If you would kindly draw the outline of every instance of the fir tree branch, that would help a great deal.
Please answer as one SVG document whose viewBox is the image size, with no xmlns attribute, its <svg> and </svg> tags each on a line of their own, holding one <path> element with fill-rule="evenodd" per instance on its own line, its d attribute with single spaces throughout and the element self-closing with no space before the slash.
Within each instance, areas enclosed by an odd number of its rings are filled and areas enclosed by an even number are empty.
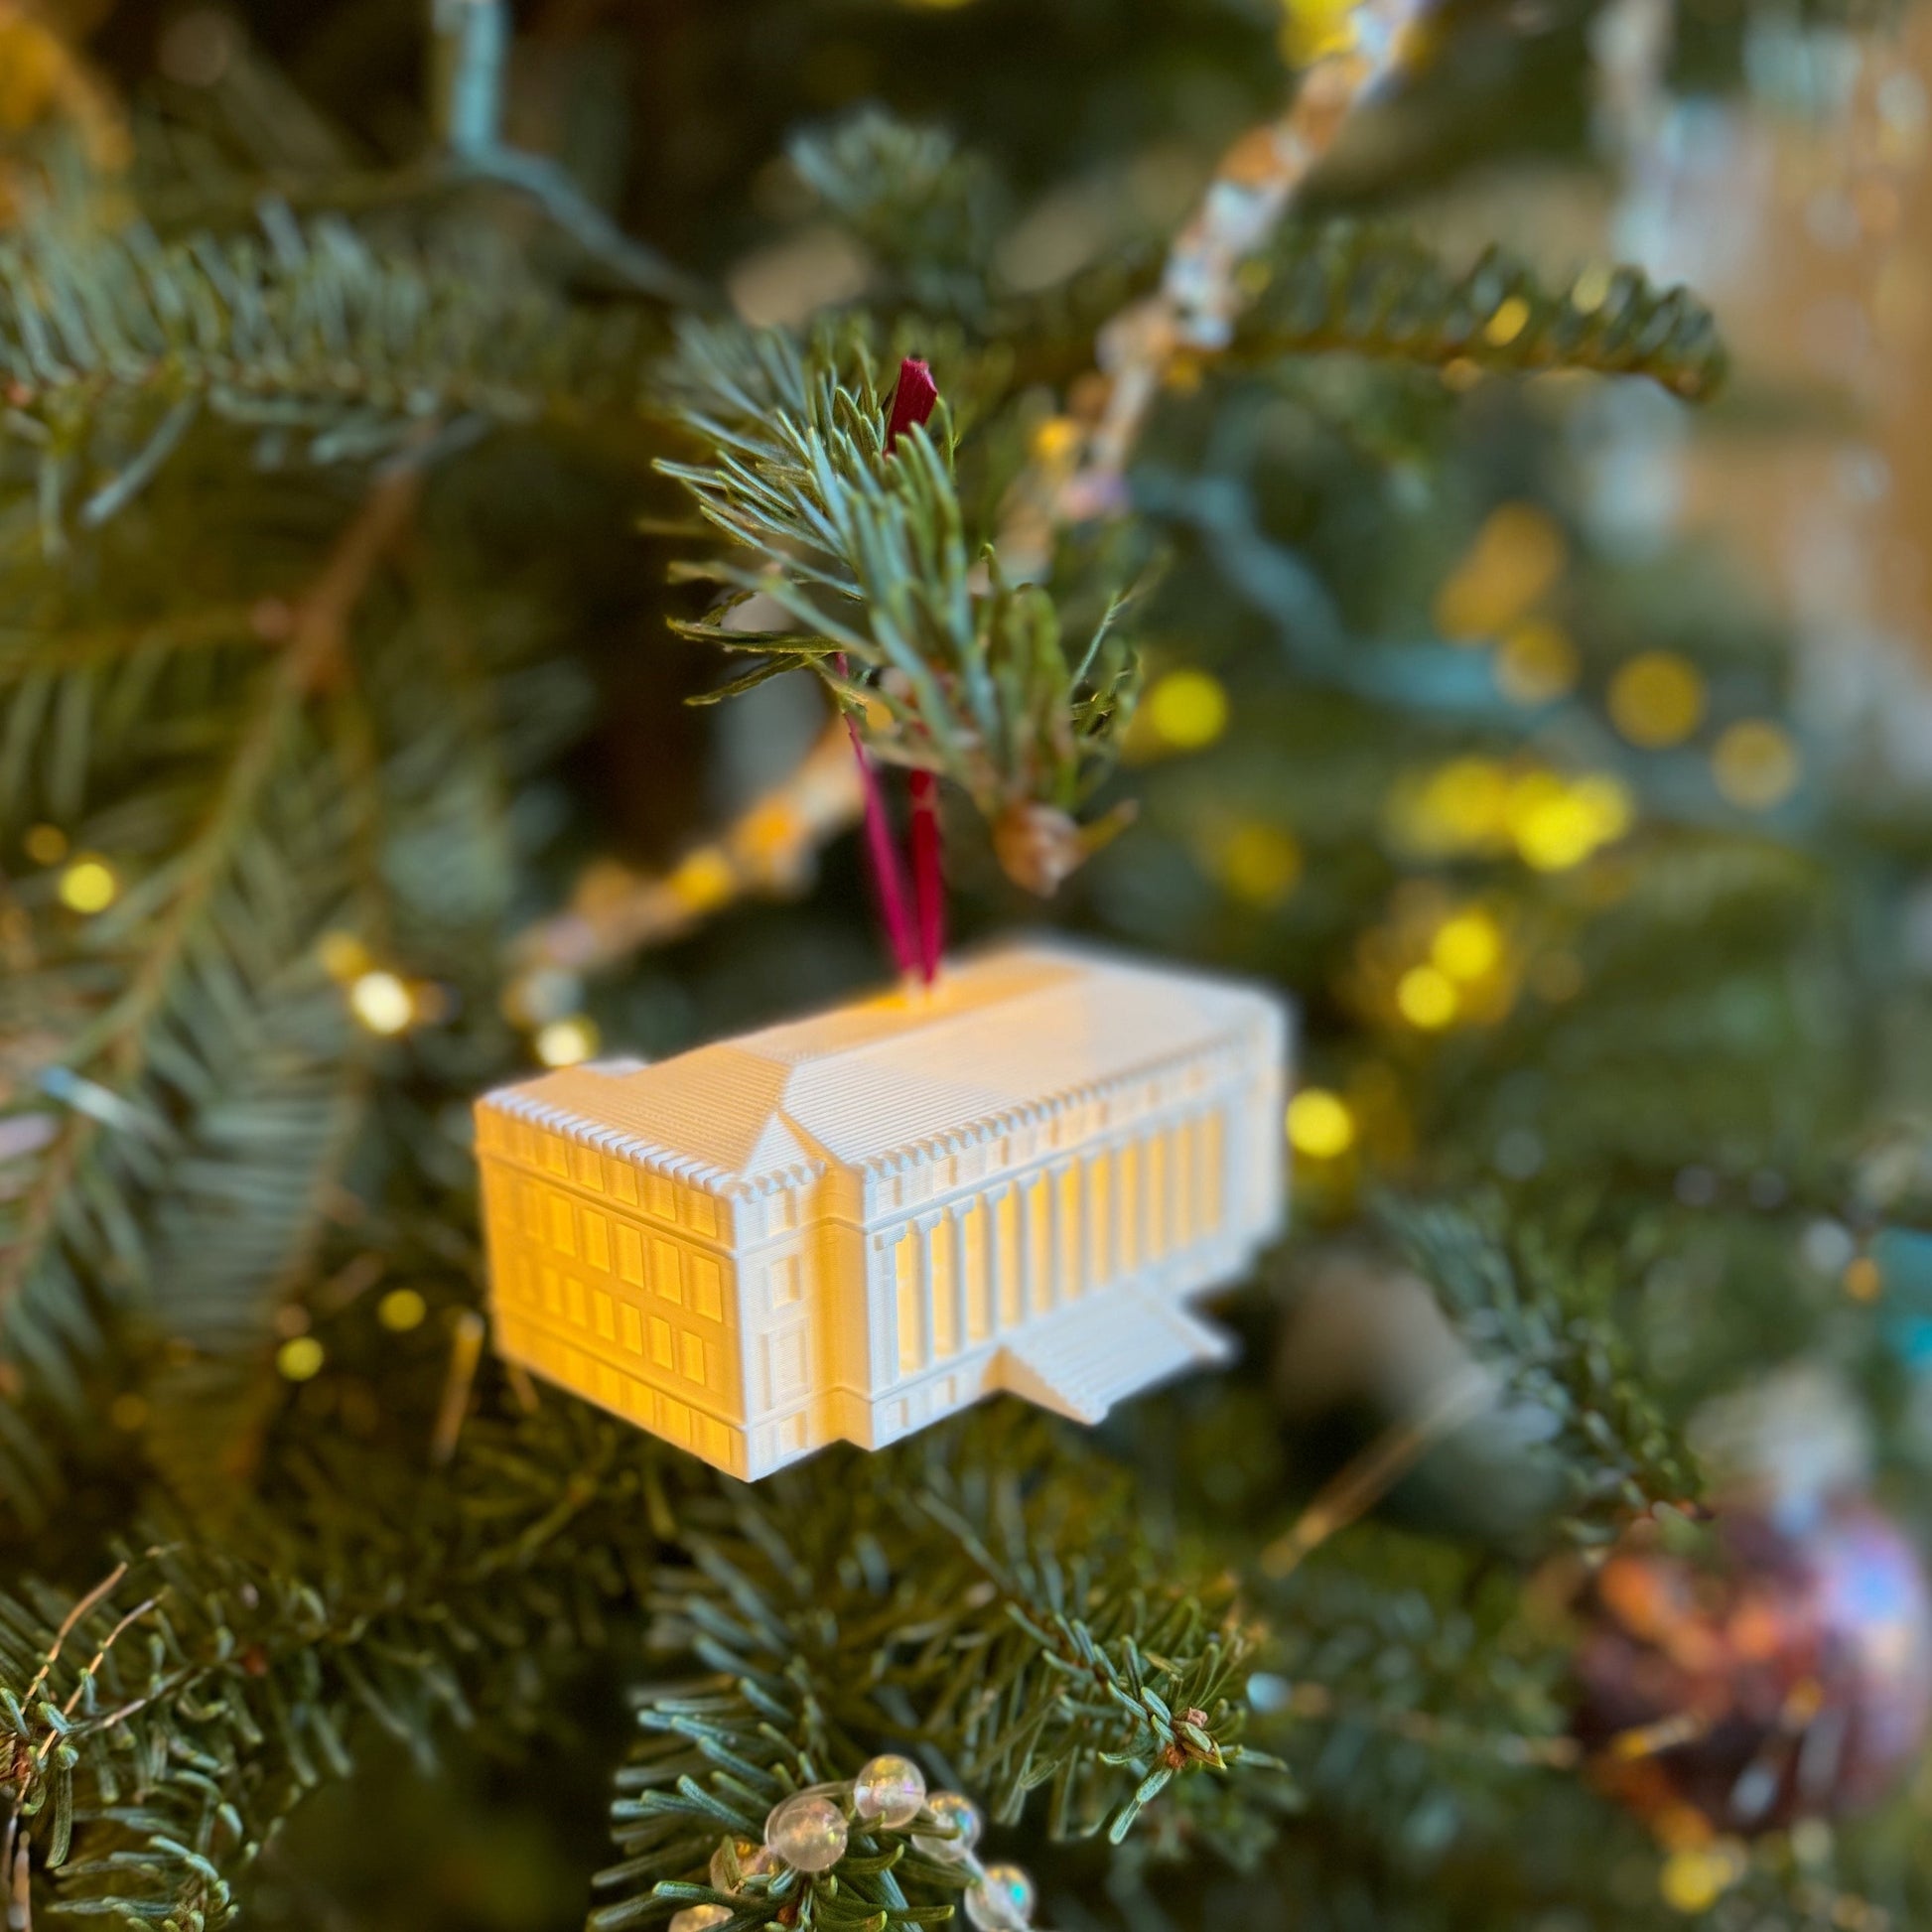
<svg viewBox="0 0 1932 1932">
<path fill-rule="evenodd" d="M 1331 223 L 1289 231 L 1267 261 L 1267 285 L 1242 320 L 1227 358 L 1234 363 L 1266 361 L 1285 354 L 1349 350 L 1439 366 L 1460 362 L 1516 373 L 1558 369 L 1646 376 L 1687 400 L 1707 400 L 1721 384 L 1726 362 L 1711 313 L 1680 287 L 1659 294 L 1636 269 L 1620 268 L 1603 280 L 1580 276 L 1561 292 L 1545 289 L 1529 267 L 1492 248 L 1460 276 L 1449 272 L 1421 244 L 1386 229 Z"/>
</svg>

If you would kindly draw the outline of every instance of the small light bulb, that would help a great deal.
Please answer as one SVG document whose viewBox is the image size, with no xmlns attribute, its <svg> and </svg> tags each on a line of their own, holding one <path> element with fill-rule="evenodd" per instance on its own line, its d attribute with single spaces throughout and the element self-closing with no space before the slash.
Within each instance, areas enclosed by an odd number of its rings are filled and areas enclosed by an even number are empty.
<svg viewBox="0 0 1932 1932">
<path fill-rule="evenodd" d="M 415 1004 L 408 988 L 398 976 L 384 969 L 363 973 L 350 987 L 349 1004 L 356 1018 L 365 1029 L 379 1035 L 390 1036 L 404 1033 L 415 1016 Z"/>
<path fill-rule="evenodd" d="M 427 1313 L 427 1302 L 417 1290 L 401 1288 L 387 1293 L 377 1305 L 378 1320 L 384 1328 L 397 1333 L 406 1332 L 420 1325 Z"/>
<path fill-rule="evenodd" d="M 1325 1160 L 1337 1158 L 1354 1144 L 1356 1130 L 1353 1115 L 1343 1099 L 1329 1090 L 1309 1087 L 1296 1094 L 1287 1108 L 1287 1132 L 1294 1150 L 1312 1159 Z"/>
<path fill-rule="evenodd" d="M 279 1373 L 288 1381 L 298 1383 L 306 1382 L 318 1374 L 324 1365 L 326 1357 L 322 1343 L 312 1336 L 302 1335 L 285 1342 L 277 1352 L 276 1365 Z"/>
<path fill-rule="evenodd" d="M 1204 671 L 1190 668 L 1172 671 L 1158 679 L 1146 697 L 1144 709 L 1149 728 L 1163 744 L 1176 751 L 1196 751 L 1215 742 L 1227 728 L 1230 707 L 1227 692 L 1218 679 Z"/>
<path fill-rule="evenodd" d="M 563 1068 L 579 1064 L 591 1058 L 597 1051 L 600 1042 L 598 1029 L 589 1017 L 580 1015 L 547 1023 L 537 1034 L 533 1042 L 536 1055 L 541 1063 L 552 1068 Z"/>
<path fill-rule="evenodd" d="M 1454 984 L 1439 969 L 1431 964 L 1412 968 L 1403 975 L 1396 988 L 1396 1003 L 1404 1019 L 1422 1031 L 1440 1031 L 1453 1023 L 1459 1003 Z"/>
<path fill-rule="evenodd" d="M 75 912 L 91 915 L 104 910 L 114 902 L 120 892 L 119 883 L 112 869 L 103 861 L 94 857 L 82 857 L 74 860 L 60 877 L 59 892 L 63 903 Z"/>
</svg>

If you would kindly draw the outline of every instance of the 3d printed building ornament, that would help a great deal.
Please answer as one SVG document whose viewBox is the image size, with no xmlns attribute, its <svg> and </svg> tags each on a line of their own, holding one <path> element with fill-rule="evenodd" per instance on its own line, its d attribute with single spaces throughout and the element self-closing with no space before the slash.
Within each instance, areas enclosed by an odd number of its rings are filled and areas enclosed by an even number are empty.
<svg viewBox="0 0 1932 1932">
<path fill-rule="evenodd" d="M 739 1476 L 759 1477 L 839 1438 L 877 1449 L 1000 1389 L 1090 1423 L 1121 1398 L 1227 1352 L 1223 1338 L 1188 1311 L 1188 1300 L 1240 1276 L 1283 1218 L 1286 1012 L 1269 994 L 1198 974 L 1052 945 L 1027 943 L 950 966 L 939 980 L 647 1065 L 613 1061 L 569 1068 L 483 1097 L 478 1118 L 496 1341 L 502 1353 Z"/>
</svg>

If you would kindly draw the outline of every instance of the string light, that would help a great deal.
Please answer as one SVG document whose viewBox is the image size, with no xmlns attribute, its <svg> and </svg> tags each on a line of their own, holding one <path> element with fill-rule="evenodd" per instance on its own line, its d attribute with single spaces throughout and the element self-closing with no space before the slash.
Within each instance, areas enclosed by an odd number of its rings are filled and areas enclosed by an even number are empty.
<svg viewBox="0 0 1932 1932">
<path fill-rule="evenodd" d="M 681 904 L 692 911 L 710 911 L 730 901 L 736 891 L 736 879 L 733 868 L 724 853 L 714 847 L 701 847 L 686 856 L 666 882 L 668 890 Z"/>
<path fill-rule="evenodd" d="M 58 891 L 62 902 L 71 910 L 84 915 L 96 914 L 110 906 L 119 896 L 120 886 L 116 875 L 104 860 L 92 855 L 74 859 L 61 875 Z"/>
<path fill-rule="evenodd" d="M 1409 1024 L 1423 1031 L 1441 1031 L 1453 1023 L 1460 1004 L 1456 987 L 1439 967 L 1427 964 L 1414 967 L 1403 974 L 1396 987 L 1395 997 L 1399 1012 Z"/>
<path fill-rule="evenodd" d="M 1513 702 L 1526 706 L 1543 705 L 1564 696 L 1574 689 L 1582 669 L 1576 645 L 1560 626 L 1544 620 L 1528 620 L 1510 628 L 1499 644 L 1492 668 L 1499 691 Z"/>
<path fill-rule="evenodd" d="M 595 1024 L 588 1016 L 578 1015 L 550 1022 L 539 1030 L 533 1043 L 536 1056 L 543 1065 L 554 1068 L 562 1068 L 579 1064 L 594 1056 L 600 1044 L 600 1036 Z"/>
<path fill-rule="evenodd" d="M 1182 752 L 1197 751 L 1210 745 L 1222 736 L 1228 723 L 1229 703 L 1224 685 L 1208 672 L 1192 668 L 1170 671 L 1155 681 L 1138 713 L 1148 731 L 1167 749 Z"/>
<path fill-rule="evenodd" d="M 1352 1111 L 1341 1097 L 1330 1090 L 1311 1087 L 1298 1092 L 1289 1103 L 1286 1120 L 1287 1136 L 1296 1152 L 1314 1160 L 1332 1160 L 1347 1152 L 1356 1140 L 1356 1124 Z"/>
<path fill-rule="evenodd" d="M 1783 802 L 1795 788 L 1800 774 L 1800 758 L 1791 737 L 1780 727 L 1769 720 L 1745 720 L 1729 726 L 1720 737 L 1713 753 L 1713 775 L 1723 797 L 1744 810 L 1766 811 Z"/>
<path fill-rule="evenodd" d="M 1220 876 L 1230 892 L 1258 906 L 1273 906 L 1288 898 L 1301 879 L 1305 859 L 1299 842 L 1285 829 L 1258 822 L 1236 826 L 1217 846 L 1214 859 Z"/>
<path fill-rule="evenodd" d="M 23 848 L 28 858 L 37 865 L 50 866 L 57 864 L 68 855 L 69 843 L 67 835 L 60 827 L 47 823 L 40 823 L 29 828 L 23 839 Z"/>
<path fill-rule="evenodd" d="M 342 984 L 351 983 L 372 969 L 373 962 L 366 946 L 359 938 L 345 931 L 335 930 L 325 934 L 319 944 L 318 953 L 322 965 L 331 978 Z"/>
<path fill-rule="evenodd" d="M 1511 836 L 1523 861 L 1536 870 L 1554 872 L 1572 869 L 1628 831 L 1635 812 L 1627 790 L 1615 779 L 1598 773 L 1568 783 L 1553 772 L 1528 773 L 1513 786 L 1509 811 Z"/>
<path fill-rule="evenodd" d="M 1479 981 L 1494 970 L 1503 956 L 1503 935 L 1495 920 L 1486 911 L 1471 909 L 1451 917 L 1441 926 L 1433 940 L 1431 957 L 1435 965 L 1451 980 L 1466 982 Z"/>
<path fill-rule="evenodd" d="M 1872 1256 L 1863 1255 L 1856 1258 L 1845 1267 L 1841 1279 L 1841 1285 L 1846 1295 L 1857 1302 L 1867 1304 L 1877 1301 L 1882 1291 L 1884 1278 L 1879 1264 Z"/>
<path fill-rule="evenodd" d="M 287 1340 L 276 1353 L 276 1368 L 283 1378 L 295 1384 L 312 1380 L 324 1366 L 326 1356 L 322 1343 L 309 1334 Z"/>
<path fill-rule="evenodd" d="M 1567 562 L 1567 543 L 1562 531 L 1546 513 L 1530 504 L 1514 503 L 1501 505 L 1487 518 L 1468 554 L 1439 591 L 1433 610 L 1440 634 L 1453 641 L 1487 641 L 1524 616 L 1556 583 Z"/>
<path fill-rule="evenodd" d="M 380 1036 L 393 1036 L 404 1032 L 415 1017 L 415 1003 L 407 986 L 397 975 L 384 969 L 363 972 L 351 985 L 348 996 L 350 1009 L 357 1021 L 368 1031 Z"/>
<path fill-rule="evenodd" d="M 1704 677 L 1691 662 L 1675 652 L 1650 651 L 1631 658 L 1615 673 L 1607 699 L 1612 722 L 1628 741 L 1643 749 L 1665 749 L 1687 740 L 1701 724 L 1707 706 Z"/>
<path fill-rule="evenodd" d="M 427 1315 L 427 1304 L 424 1297 L 415 1289 L 399 1288 L 384 1295 L 377 1306 L 377 1319 L 384 1328 L 395 1333 L 407 1332 L 419 1326 Z"/>
</svg>

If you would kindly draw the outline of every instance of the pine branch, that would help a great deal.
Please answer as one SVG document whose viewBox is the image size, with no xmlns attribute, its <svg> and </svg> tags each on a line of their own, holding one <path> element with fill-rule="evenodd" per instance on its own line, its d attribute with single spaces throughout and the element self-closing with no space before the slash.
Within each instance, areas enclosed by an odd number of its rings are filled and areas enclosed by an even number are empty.
<svg viewBox="0 0 1932 1932">
<path fill-rule="evenodd" d="M 1620 268 L 1601 282 L 1582 275 L 1561 291 L 1547 289 L 1528 266 L 1490 248 L 1470 270 L 1454 274 L 1415 239 L 1386 228 L 1338 222 L 1290 230 L 1263 264 L 1268 281 L 1243 321 L 1229 356 L 1236 362 L 1266 362 L 1285 355 L 1345 350 L 1437 366 L 1465 362 L 1516 374 L 1558 369 L 1646 376 L 1688 400 L 1707 400 L 1722 383 L 1726 361 L 1711 312 L 1680 287 L 1659 293 L 1637 269 Z"/>
<path fill-rule="evenodd" d="M 689 328 L 667 391 L 685 426 L 714 452 L 709 463 L 659 465 L 689 488 L 704 519 L 756 559 L 686 566 L 679 574 L 724 585 L 727 601 L 703 623 L 676 623 L 677 632 L 754 658 L 754 668 L 717 697 L 798 667 L 816 672 L 884 759 L 937 772 L 957 782 L 1001 834 L 1031 812 L 1049 812 L 1066 822 L 1107 773 L 1138 686 L 1138 664 L 1114 627 L 1118 597 L 1077 643 L 1064 635 L 1061 611 L 1044 586 L 1007 582 L 990 547 L 972 541 L 955 483 L 949 415 L 885 450 L 886 397 L 864 343 L 848 336 L 842 370 L 833 339 L 822 337 L 807 353 L 780 336 Z M 789 621 L 785 628 L 747 632 L 723 621 L 754 595 L 768 598 Z M 1021 883 L 1043 889 L 1009 861 Z"/>
<path fill-rule="evenodd" d="M 200 414 L 306 442 L 308 459 L 322 464 L 383 456 L 404 447 L 426 423 L 541 424 L 602 435 L 636 417 L 640 347 L 636 326 L 622 315 L 577 313 L 531 282 L 509 273 L 481 278 L 405 254 L 378 254 L 344 222 L 323 218 L 302 229 L 284 218 L 267 244 L 203 236 L 165 246 L 140 227 L 118 237 L 44 232 L 0 250 L 0 383 L 7 391 L 9 428 L 33 456 L 41 541 L 58 549 L 71 517 L 95 526 L 120 513 L 149 486 Z"/>
<path fill-rule="evenodd" d="M 645 1731 L 614 1813 L 624 1861 L 600 1881 L 622 1896 L 594 1922 L 608 1931 L 645 1914 L 653 1884 L 702 1871 L 722 1833 L 759 1839 L 764 1810 L 794 1784 L 853 1773 L 875 1748 L 905 1748 L 1008 1825 L 1020 1820 L 1030 1793 L 1044 1787 L 1049 1835 L 1122 1839 L 1156 1797 L 1185 1806 L 1200 1772 L 1249 1774 L 1268 1763 L 1242 1746 L 1242 1687 L 1259 1635 L 1234 1606 L 1225 1578 L 1189 1585 L 1144 1540 L 1127 1485 L 1044 1422 L 1019 1419 L 1004 1405 L 886 1453 L 777 1479 L 692 1506 L 679 1532 L 691 1563 L 661 1574 L 652 1597 L 663 1641 L 707 1675 L 651 1693 L 639 1713 Z M 935 1875 L 907 1863 L 907 1898 L 927 1897 Z"/>
<path fill-rule="evenodd" d="M 219 777 L 182 846 L 87 935 L 79 959 L 12 990 L 24 1013 L 58 1011 L 57 986 L 72 977 L 105 988 L 37 1076 L 43 1091 L 79 1097 L 0 1225 L 0 1352 L 28 1388 L 83 1414 L 82 1368 L 105 1345 L 99 1318 L 112 1308 L 145 1311 L 177 1341 L 228 1353 L 266 1338 L 266 1318 L 315 1238 L 330 1176 L 346 1143 L 359 1082 L 341 1003 L 314 963 L 316 939 L 348 897 L 354 809 L 338 753 L 309 717 L 318 689 L 340 672 L 351 613 L 415 507 L 420 473 L 405 465 L 385 477 L 345 528 L 308 595 L 299 601 L 281 656 L 258 671 Z M 44 1471 L 15 1469 L 12 1495 L 25 1508 L 44 1500 Z"/>
<path fill-rule="evenodd" d="M 1551 1419 L 1555 1433 L 1543 1449 L 1564 1471 L 1572 1492 L 1567 1516 L 1577 1535 L 1596 1541 L 1656 1502 L 1683 1502 L 1697 1493 L 1697 1477 L 1686 1449 L 1666 1423 L 1643 1378 L 1620 1311 L 1623 1272 L 1615 1255 L 1573 1256 L 1540 1237 L 1534 1224 L 1509 1227 L 1494 1202 L 1473 1209 L 1392 1202 L 1383 1203 L 1379 1217 L 1484 1362 L 1500 1375 L 1509 1398 L 1534 1405 Z"/>
</svg>

